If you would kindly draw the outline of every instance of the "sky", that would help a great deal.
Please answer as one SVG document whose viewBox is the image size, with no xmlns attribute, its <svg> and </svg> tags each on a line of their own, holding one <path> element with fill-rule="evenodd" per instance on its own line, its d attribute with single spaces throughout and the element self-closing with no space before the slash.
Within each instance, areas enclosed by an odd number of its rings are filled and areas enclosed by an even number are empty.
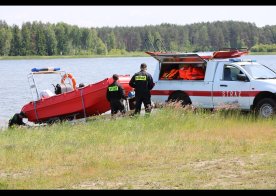
<svg viewBox="0 0 276 196">
<path fill-rule="evenodd" d="M 266 25 L 276 25 L 276 6 L 187 6 L 111 6 L 42 6 L 4 6 L 0 6 L 0 20 L 4 20 L 10 25 L 17 25 L 21 26 L 23 22 L 27 22 L 40 21 L 44 23 L 54 23 L 63 22 L 81 27 L 100 27 L 107 26 L 111 27 L 120 26 L 133 26 L 156 25 L 164 23 L 183 25 L 201 22 L 226 21 L 229 20 L 254 23 L 259 27 L 262 27 Z"/>
</svg>

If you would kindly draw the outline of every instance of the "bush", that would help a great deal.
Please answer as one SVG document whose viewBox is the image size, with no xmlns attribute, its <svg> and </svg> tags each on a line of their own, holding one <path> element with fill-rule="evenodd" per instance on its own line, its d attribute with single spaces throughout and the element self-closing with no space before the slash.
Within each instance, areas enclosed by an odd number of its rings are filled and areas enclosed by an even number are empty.
<svg viewBox="0 0 276 196">
<path fill-rule="evenodd" d="M 111 55 L 123 55 L 127 54 L 127 51 L 123 49 L 111 49 L 108 54 Z"/>
</svg>

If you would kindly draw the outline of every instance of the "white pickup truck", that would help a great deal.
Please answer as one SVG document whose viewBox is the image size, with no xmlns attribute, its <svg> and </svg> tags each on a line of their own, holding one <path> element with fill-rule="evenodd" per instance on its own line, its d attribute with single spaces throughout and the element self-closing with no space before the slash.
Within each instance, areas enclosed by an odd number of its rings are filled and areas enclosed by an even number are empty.
<svg viewBox="0 0 276 196">
<path fill-rule="evenodd" d="M 259 115 L 263 117 L 269 117 L 276 113 L 276 73 L 268 67 L 252 60 L 244 60 L 240 58 L 225 58 L 228 57 L 239 57 L 246 53 L 237 53 L 233 56 L 234 52 L 223 55 L 223 53 L 211 56 L 200 56 L 195 53 L 173 53 L 151 52 L 146 52 L 158 60 L 158 63 L 153 78 L 155 86 L 151 92 L 153 102 L 158 103 L 164 103 L 170 101 L 182 101 L 183 105 L 191 104 L 196 107 L 207 108 L 216 108 L 229 105 L 234 105 L 243 110 L 254 111 Z"/>
</svg>

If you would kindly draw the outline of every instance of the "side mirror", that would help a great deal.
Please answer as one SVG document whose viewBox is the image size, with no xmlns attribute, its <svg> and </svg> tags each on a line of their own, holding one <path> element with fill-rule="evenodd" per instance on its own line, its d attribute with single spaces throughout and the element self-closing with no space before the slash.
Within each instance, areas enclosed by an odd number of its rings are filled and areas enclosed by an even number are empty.
<svg viewBox="0 0 276 196">
<path fill-rule="evenodd" d="M 248 79 L 246 75 L 244 74 L 238 74 L 237 76 L 237 80 L 240 81 L 246 81 L 244 82 L 248 81 Z"/>
</svg>

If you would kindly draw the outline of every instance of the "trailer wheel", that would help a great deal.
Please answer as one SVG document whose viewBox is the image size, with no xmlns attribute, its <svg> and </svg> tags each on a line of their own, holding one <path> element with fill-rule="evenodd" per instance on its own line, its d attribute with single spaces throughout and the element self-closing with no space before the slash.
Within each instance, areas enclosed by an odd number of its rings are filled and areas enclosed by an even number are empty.
<svg viewBox="0 0 276 196">
<path fill-rule="evenodd" d="M 191 100 L 190 100 L 189 96 L 182 92 L 176 92 L 172 94 L 171 94 L 168 99 L 168 102 L 181 102 L 181 103 L 183 107 L 189 104 L 191 104 Z"/>
<path fill-rule="evenodd" d="M 276 112 L 276 101 L 274 99 L 270 98 L 263 98 L 265 99 L 261 99 L 256 105 L 255 109 L 255 113 L 259 116 L 264 118 L 268 118 L 275 114 Z"/>
</svg>

